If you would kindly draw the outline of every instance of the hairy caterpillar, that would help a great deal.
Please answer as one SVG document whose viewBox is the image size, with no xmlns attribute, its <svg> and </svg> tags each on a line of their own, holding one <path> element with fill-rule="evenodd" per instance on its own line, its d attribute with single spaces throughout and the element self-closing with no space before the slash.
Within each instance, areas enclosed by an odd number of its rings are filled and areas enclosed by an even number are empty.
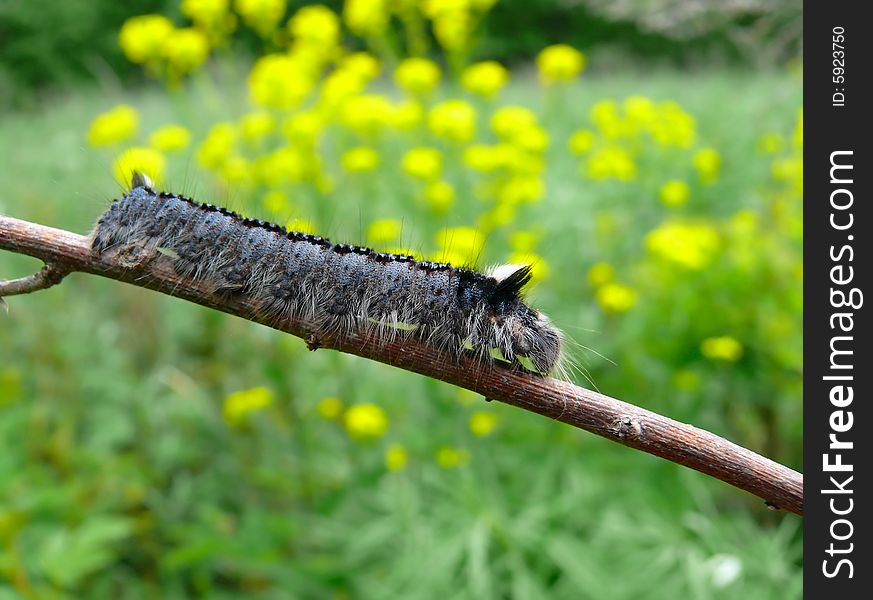
<svg viewBox="0 0 873 600">
<path fill-rule="evenodd" d="M 483 273 L 442 263 L 416 260 L 411 256 L 382 253 L 358 245 L 335 244 L 320 236 L 291 231 L 272 223 L 243 217 L 227 209 L 153 189 L 150 180 L 135 173 L 130 192 L 115 201 L 99 219 L 92 235 L 92 250 L 99 254 L 111 252 L 118 256 L 163 256 L 172 261 L 177 273 L 207 282 L 216 294 L 246 294 L 268 319 L 277 321 L 294 316 L 310 324 L 313 334 L 342 333 L 373 327 L 383 336 L 417 335 L 433 348 L 457 352 L 472 351 L 482 363 L 491 364 L 495 355 L 511 364 L 544 374 L 562 369 L 562 334 L 545 315 L 525 305 L 520 294 L 532 276 L 530 265 L 501 265 Z"/>
</svg>

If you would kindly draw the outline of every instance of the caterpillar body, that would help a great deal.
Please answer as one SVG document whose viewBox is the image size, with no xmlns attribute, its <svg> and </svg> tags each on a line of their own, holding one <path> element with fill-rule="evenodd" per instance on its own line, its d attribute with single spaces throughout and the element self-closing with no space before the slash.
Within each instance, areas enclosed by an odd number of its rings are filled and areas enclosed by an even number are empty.
<svg viewBox="0 0 873 600">
<path fill-rule="evenodd" d="M 473 352 L 480 362 L 491 365 L 496 356 L 512 365 L 544 374 L 561 368 L 563 336 L 544 314 L 526 305 L 520 294 L 532 276 L 530 265 L 501 265 L 484 273 L 439 262 L 421 261 L 406 255 L 383 253 L 362 246 L 333 243 L 321 236 L 292 231 L 276 224 L 244 217 L 225 208 L 197 202 L 183 196 L 155 191 L 147 177 L 135 174 L 130 192 L 115 201 L 99 219 L 92 235 L 92 251 L 98 254 L 112 253 L 120 259 L 126 256 L 165 257 L 173 262 L 176 273 L 206 282 L 214 294 L 245 295 L 263 316 L 274 323 L 293 317 L 305 322 L 314 335 L 339 334 L 374 328 L 385 338 L 415 335 L 439 351 Z"/>
</svg>

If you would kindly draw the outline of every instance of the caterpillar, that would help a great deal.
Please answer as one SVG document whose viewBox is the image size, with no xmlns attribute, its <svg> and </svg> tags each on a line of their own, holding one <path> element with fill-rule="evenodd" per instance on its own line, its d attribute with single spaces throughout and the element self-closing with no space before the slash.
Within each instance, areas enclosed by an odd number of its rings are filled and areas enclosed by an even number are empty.
<svg viewBox="0 0 873 600">
<path fill-rule="evenodd" d="M 363 246 L 335 243 L 321 236 L 287 230 L 278 224 L 244 217 L 230 210 L 170 193 L 156 191 L 148 177 L 135 173 L 129 190 L 100 216 L 91 235 L 91 249 L 98 255 L 163 257 L 172 261 L 177 274 L 205 282 L 214 295 L 245 295 L 265 319 L 276 322 L 291 318 L 302 320 L 315 335 L 343 334 L 368 328 L 377 330 L 381 339 L 415 335 L 437 351 L 472 352 L 481 363 L 490 365 L 496 360 L 543 375 L 562 370 L 562 334 L 544 314 L 526 305 L 521 294 L 531 278 L 531 265 L 501 265 L 482 272 L 445 263 L 417 260 L 411 256 L 379 252 Z"/>
</svg>

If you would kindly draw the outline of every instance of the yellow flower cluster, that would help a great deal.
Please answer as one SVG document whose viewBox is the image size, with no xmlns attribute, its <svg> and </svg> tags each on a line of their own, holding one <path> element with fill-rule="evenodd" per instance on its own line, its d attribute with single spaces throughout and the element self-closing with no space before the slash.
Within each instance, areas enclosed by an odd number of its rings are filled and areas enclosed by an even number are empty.
<svg viewBox="0 0 873 600">
<path fill-rule="evenodd" d="M 557 83 L 564 83 L 574 80 L 584 68 L 586 64 L 586 59 L 585 55 L 569 45 L 563 44 L 557 44 L 543 49 L 538 55 L 536 61 L 541 81 L 548 86 Z"/>
<path fill-rule="evenodd" d="M 339 17 L 334 12 L 324 5 L 315 4 L 304 6 L 296 11 L 288 23 L 288 29 L 299 49 L 305 48 L 313 51 L 327 53 L 336 48 L 340 38 L 341 29 Z"/>
<path fill-rule="evenodd" d="M 626 312 L 635 306 L 638 294 L 633 288 L 614 281 L 615 275 L 615 269 L 611 264 L 604 262 L 598 262 L 589 269 L 587 276 L 590 283 L 596 288 L 595 299 L 603 311 L 608 314 L 616 314 Z"/>
<path fill-rule="evenodd" d="M 182 0 L 180 7 L 181 13 L 193 21 L 199 31 L 205 32 L 212 45 L 219 45 L 236 28 L 236 18 L 230 11 L 230 0 Z"/>
<path fill-rule="evenodd" d="M 470 416 L 469 423 L 469 428 L 472 434 L 478 437 L 487 437 L 494 431 L 497 425 L 498 421 L 497 415 L 491 412 L 481 411 L 476 411 Z"/>
<path fill-rule="evenodd" d="M 693 157 L 693 163 L 698 173 L 700 181 L 705 184 L 710 184 L 716 181 L 719 175 L 721 164 L 721 157 L 717 150 L 710 148 L 703 148 L 695 153 Z"/>
<path fill-rule="evenodd" d="M 720 244 L 719 235 L 713 227 L 707 224 L 676 221 L 668 221 L 647 234 L 645 241 L 648 249 L 653 254 L 690 270 L 699 270 L 709 265 L 719 248 Z"/>
<path fill-rule="evenodd" d="M 595 298 L 603 311 L 609 314 L 621 313 L 629 310 L 636 304 L 637 294 L 632 288 L 615 282 L 610 282 L 600 287 L 595 294 Z"/>
<path fill-rule="evenodd" d="M 701 344 L 701 351 L 704 356 L 712 360 L 719 360 L 729 362 L 736 362 L 742 357 L 743 351 L 743 347 L 741 343 L 732 337 L 728 336 L 706 338 Z"/>
<path fill-rule="evenodd" d="M 464 100 L 455 99 L 442 102 L 434 106 L 428 114 L 428 128 L 435 137 L 451 142 L 463 143 L 472 140 L 476 132 L 476 123 L 477 117 L 476 112 L 472 105 Z"/>
<path fill-rule="evenodd" d="M 182 126 L 172 124 L 159 127 L 149 137 L 149 142 L 152 147 L 162 152 L 172 152 L 179 151 L 185 148 L 190 144 L 191 136 L 189 130 Z"/>
<path fill-rule="evenodd" d="M 666 181 L 662 186 L 659 193 L 659 198 L 664 205 L 671 207 L 676 207 L 684 205 L 688 200 L 690 196 L 690 188 L 686 182 L 674 179 Z"/>
<path fill-rule="evenodd" d="M 390 15 L 387 4 L 385 0 L 346 0 L 343 11 L 343 18 L 349 30 L 353 33 L 365 38 L 375 38 L 384 34 L 388 26 Z"/>
<path fill-rule="evenodd" d="M 489 100 L 494 98 L 506 84 L 509 79 L 509 72 L 499 63 L 495 61 L 483 61 L 471 65 L 464 70 L 461 76 L 461 85 L 466 89 L 471 92 Z"/>
<path fill-rule="evenodd" d="M 344 424 L 347 431 L 351 437 L 359 439 L 367 439 L 378 438 L 385 434 L 388 428 L 388 417 L 382 408 L 372 403 L 356 404 L 347 409 L 344 415 Z"/>
<path fill-rule="evenodd" d="M 292 109 L 298 106 L 313 88 L 314 83 L 309 75 L 311 71 L 310 66 L 306 64 L 298 57 L 286 54 L 270 54 L 262 57 L 257 60 L 248 77 L 248 86 L 251 99 L 256 104 L 267 108 L 280 109 Z"/>
<path fill-rule="evenodd" d="M 100 147 L 111 146 L 130 139 L 136 135 L 139 125 L 140 118 L 138 112 L 131 106 L 123 104 L 117 106 L 110 110 L 95 117 L 91 123 L 87 136 L 89 145 L 93 147 Z"/>
<path fill-rule="evenodd" d="M 279 23 L 284 16 L 287 6 L 287 0 L 235 0 L 234 6 L 236 11 L 242 18 L 245 24 L 257 32 L 262 38 L 269 39 L 275 34 Z"/>
<path fill-rule="evenodd" d="M 130 18 L 123 24 L 119 34 L 119 43 L 126 57 L 132 62 L 145 65 L 151 74 L 158 76 L 165 76 L 171 84 L 202 66 L 209 56 L 210 44 L 208 37 L 202 30 L 194 28 L 176 28 L 170 20 L 160 15 L 146 15 Z"/>
<path fill-rule="evenodd" d="M 412 177 L 426 181 L 432 181 L 440 177 L 442 172 L 443 160 L 442 154 L 438 149 L 427 147 L 417 147 L 406 152 L 402 159 L 402 167 L 405 172 Z"/>
<path fill-rule="evenodd" d="M 431 93 L 439 83 L 441 76 L 441 71 L 438 65 L 430 60 L 422 58 L 407 58 L 400 62 L 394 73 L 394 82 L 403 90 L 415 96 L 423 96 Z"/>
<path fill-rule="evenodd" d="M 250 389 L 242 390 L 232 393 L 225 398 L 223 406 L 223 417 L 226 423 L 232 427 L 239 428 L 246 424 L 251 414 L 261 411 L 271 406 L 274 402 L 274 395 L 270 389 L 263 387 L 256 387 Z"/>
<path fill-rule="evenodd" d="M 380 163 L 379 154 L 371 147 L 362 146 L 349 149 L 341 156 L 341 162 L 344 170 L 351 173 L 358 172 L 370 172 L 376 169 Z"/>
</svg>

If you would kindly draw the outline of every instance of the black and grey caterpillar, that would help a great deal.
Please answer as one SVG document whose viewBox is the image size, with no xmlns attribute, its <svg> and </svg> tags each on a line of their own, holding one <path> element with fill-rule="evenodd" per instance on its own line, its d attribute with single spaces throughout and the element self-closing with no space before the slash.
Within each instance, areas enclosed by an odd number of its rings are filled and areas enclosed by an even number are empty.
<svg viewBox="0 0 873 600">
<path fill-rule="evenodd" d="M 295 317 L 307 324 L 314 336 L 335 333 L 342 334 L 367 328 L 376 329 L 386 339 L 414 334 L 436 349 L 456 352 L 473 351 L 480 361 L 489 364 L 495 357 L 546 375 L 560 366 L 562 335 L 543 314 L 527 306 L 519 295 L 532 276 L 530 266 L 502 265 L 483 273 L 438 262 L 417 261 L 411 256 L 383 253 L 359 246 L 333 243 L 320 236 L 291 231 L 272 223 L 243 217 L 230 210 L 164 192 L 156 192 L 146 178 L 135 174 L 131 191 L 118 200 L 100 217 L 93 233 L 92 251 L 99 254 L 112 253 L 121 261 L 140 265 L 144 257 L 163 256 L 173 261 L 176 273 L 208 283 L 215 294 L 246 296 L 268 320 L 276 322 Z"/>
</svg>

